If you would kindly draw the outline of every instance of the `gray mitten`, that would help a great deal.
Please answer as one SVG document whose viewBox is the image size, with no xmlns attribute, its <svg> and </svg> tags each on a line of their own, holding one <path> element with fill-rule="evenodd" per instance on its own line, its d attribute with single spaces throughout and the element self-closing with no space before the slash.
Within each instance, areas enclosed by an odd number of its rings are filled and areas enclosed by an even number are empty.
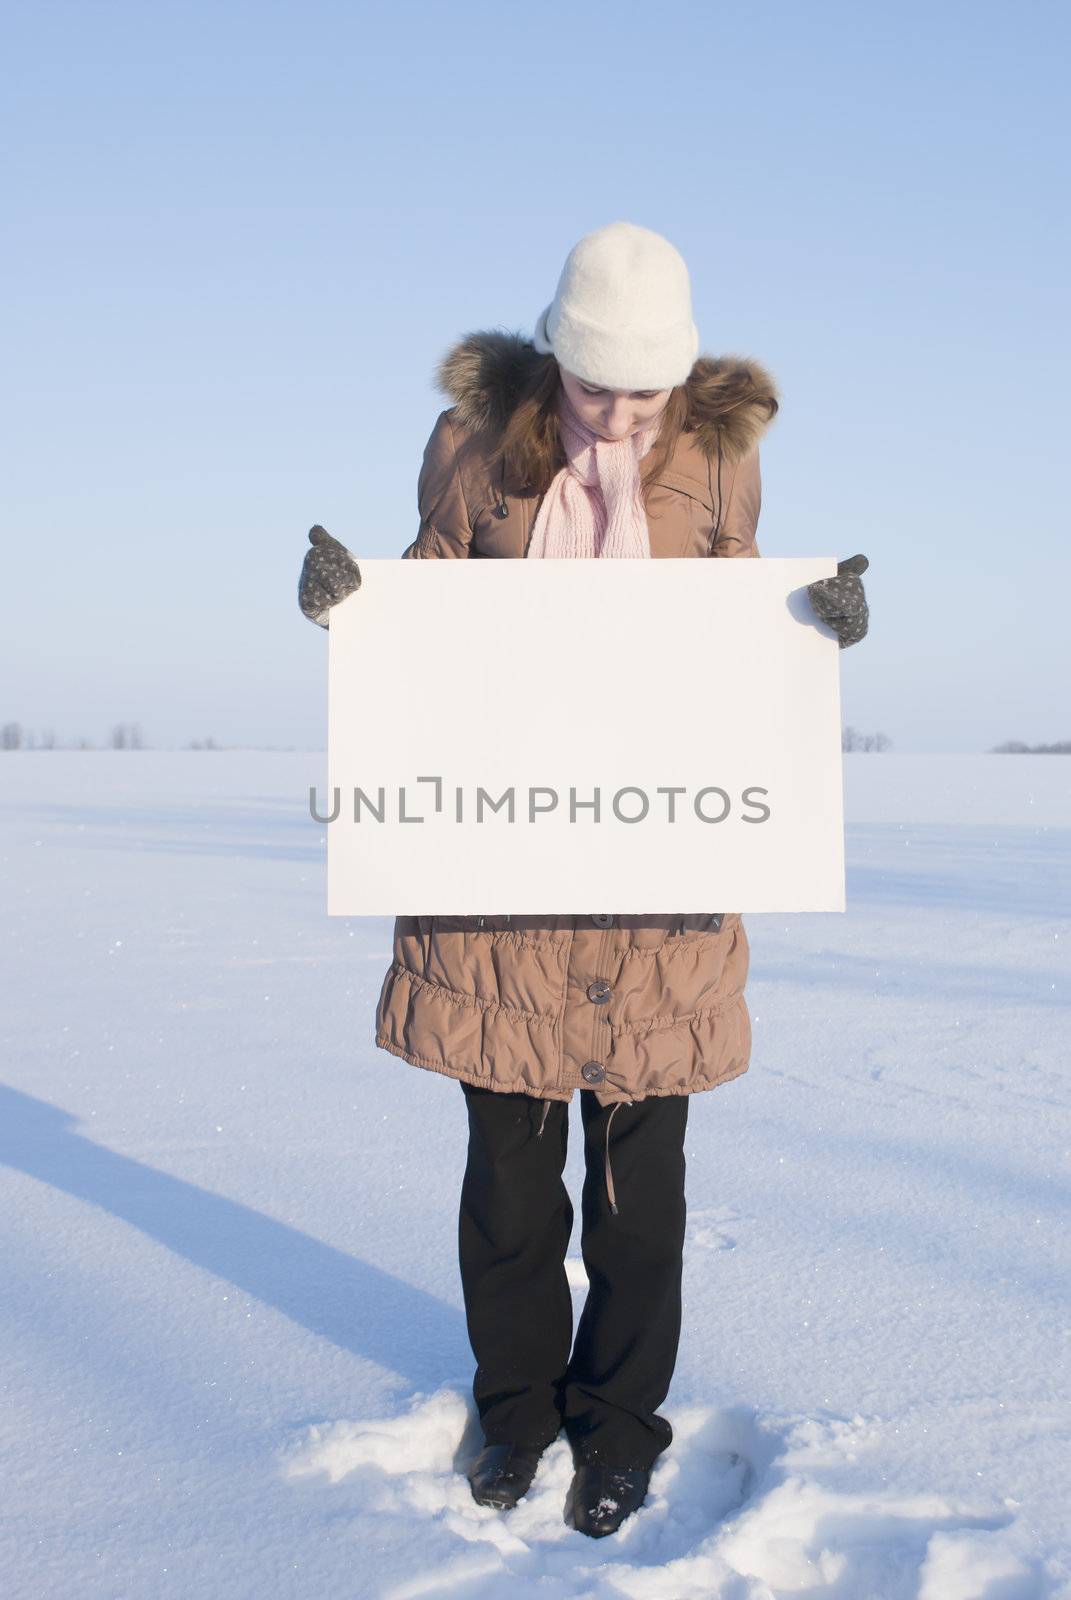
<svg viewBox="0 0 1071 1600">
<path fill-rule="evenodd" d="M 865 555 L 857 554 L 838 563 L 837 576 L 814 581 L 807 586 L 807 592 L 815 611 L 821 619 L 830 625 L 838 635 L 839 645 L 842 649 L 860 641 L 867 634 L 869 613 L 860 574 L 867 570 L 869 563 Z"/>
<path fill-rule="evenodd" d="M 333 537 L 320 525 L 314 525 L 309 531 L 308 538 L 312 547 L 306 554 L 299 581 L 298 593 L 299 605 L 304 615 L 321 626 L 329 627 L 329 609 L 360 587 L 362 581 L 358 563 L 346 547 Z"/>
</svg>

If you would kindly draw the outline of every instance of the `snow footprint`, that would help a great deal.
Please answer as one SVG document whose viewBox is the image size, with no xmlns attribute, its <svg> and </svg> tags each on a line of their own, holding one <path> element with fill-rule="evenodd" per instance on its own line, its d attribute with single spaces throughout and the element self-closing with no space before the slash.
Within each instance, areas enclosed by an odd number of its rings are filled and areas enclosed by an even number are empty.
<svg viewBox="0 0 1071 1600">
<path fill-rule="evenodd" d="M 361 1512 L 403 1518 L 413 1547 L 414 1570 L 382 1595 L 382 1600 L 495 1600 L 560 1595 L 595 1600 L 869 1600 L 1039 1600 L 1047 1592 L 1039 1573 L 1016 1552 L 1006 1531 L 1014 1518 L 1003 1504 L 968 1504 L 931 1492 L 892 1494 L 870 1486 L 881 1477 L 867 1461 L 883 1445 L 881 1424 L 859 1417 L 761 1418 L 746 1408 L 721 1410 L 703 1405 L 672 1412 L 674 1444 L 656 1463 L 646 1503 L 610 1540 L 591 1541 L 565 1524 L 562 1511 L 573 1468 L 568 1443 L 561 1437 L 545 1453 L 529 1494 L 507 1515 L 475 1505 L 464 1473 L 482 1437 L 469 1394 L 459 1386 L 414 1396 L 407 1414 L 384 1421 L 339 1422 L 310 1427 L 282 1459 L 288 1477 L 326 1476 L 334 1484 L 359 1471 Z M 846 1493 L 845 1480 L 865 1486 Z"/>
<path fill-rule="evenodd" d="M 746 1451 L 751 1426 L 722 1418 L 712 1430 L 707 1407 L 681 1417 L 673 1450 L 656 1463 L 646 1504 L 624 1524 L 611 1543 L 590 1540 L 567 1525 L 563 1513 L 574 1464 L 567 1441 L 561 1437 L 544 1454 L 531 1490 L 508 1515 L 475 1504 L 464 1471 L 478 1449 L 481 1434 L 472 1404 L 462 1390 L 449 1387 L 430 1395 L 415 1395 L 408 1412 L 390 1420 L 339 1422 L 310 1426 L 282 1455 L 283 1472 L 292 1480 L 321 1476 L 336 1484 L 355 1474 L 362 1514 L 403 1517 L 414 1547 L 413 1575 L 384 1594 L 381 1600 L 501 1600 L 502 1594 L 614 1597 L 635 1592 L 617 1583 L 617 1574 L 643 1573 L 643 1596 L 679 1593 L 659 1586 L 660 1569 L 691 1549 L 741 1502 L 755 1471 Z M 414 1512 L 426 1519 L 419 1533 L 413 1522 Z"/>
<path fill-rule="evenodd" d="M 685 1253 L 692 1250 L 707 1251 L 728 1251 L 736 1248 L 735 1229 L 732 1225 L 742 1220 L 741 1216 L 731 1205 L 689 1208 L 686 1229 Z"/>
<path fill-rule="evenodd" d="M 848 1600 L 880 1596 L 882 1600 L 1035 1600 L 1042 1592 L 1036 1572 L 1021 1561 L 1002 1537 L 1013 1518 L 1004 1505 L 969 1504 L 931 1492 L 901 1495 L 870 1489 L 849 1493 L 822 1478 L 844 1480 L 844 1470 L 881 1448 L 881 1425 L 858 1416 L 850 1417 L 799 1418 L 771 1432 L 755 1454 L 766 1457 L 749 1503 L 710 1540 L 702 1552 L 758 1588 L 744 1590 L 745 1595 L 813 1595 Z M 865 1470 L 860 1476 L 873 1482 L 873 1473 Z"/>
</svg>

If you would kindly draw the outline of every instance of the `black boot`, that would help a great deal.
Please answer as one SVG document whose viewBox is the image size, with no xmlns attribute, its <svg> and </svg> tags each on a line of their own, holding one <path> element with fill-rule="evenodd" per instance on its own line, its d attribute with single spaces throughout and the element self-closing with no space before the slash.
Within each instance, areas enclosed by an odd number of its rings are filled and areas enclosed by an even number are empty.
<svg viewBox="0 0 1071 1600">
<path fill-rule="evenodd" d="M 599 1462 L 581 1462 L 576 1467 L 566 1502 L 565 1519 L 569 1525 L 591 1537 L 602 1537 L 614 1533 L 623 1521 L 644 1503 L 651 1474 L 649 1469 L 640 1468 L 612 1467 Z"/>
<path fill-rule="evenodd" d="M 467 1474 L 474 1499 L 480 1504 L 503 1510 L 511 1509 L 527 1492 L 534 1478 L 544 1447 L 502 1443 L 484 1445 Z"/>
</svg>

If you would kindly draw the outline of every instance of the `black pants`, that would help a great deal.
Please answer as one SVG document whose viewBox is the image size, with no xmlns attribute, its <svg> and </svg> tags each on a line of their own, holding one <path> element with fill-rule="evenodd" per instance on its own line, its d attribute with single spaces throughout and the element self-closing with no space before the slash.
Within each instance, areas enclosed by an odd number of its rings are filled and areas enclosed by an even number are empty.
<svg viewBox="0 0 1071 1600">
<path fill-rule="evenodd" d="M 459 1256 L 469 1336 L 477 1363 L 473 1392 L 487 1441 L 547 1445 L 564 1427 L 576 1461 L 597 1459 L 616 1466 L 650 1467 L 672 1441 L 672 1427 L 656 1410 L 668 1393 L 680 1338 L 682 1257 L 686 1215 L 684 1138 L 689 1097 L 674 1094 L 616 1106 L 609 1148 L 618 1212 L 610 1209 L 604 1174 L 607 1120 L 613 1108 L 601 1108 L 593 1091 L 580 1090 L 586 1169 L 582 1199 L 582 1252 L 590 1285 L 571 1355 L 572 1303 L 564 1265 L 575 1213 L 562 1177 L 567 1149 L 568 1105 L 553 1100 L 543 1122 L 545 1103 L 522 1093 L 504 1093 L 462 1083 L 468 1108 L 469 1142 L 459 1215 Z"/>
</svg>

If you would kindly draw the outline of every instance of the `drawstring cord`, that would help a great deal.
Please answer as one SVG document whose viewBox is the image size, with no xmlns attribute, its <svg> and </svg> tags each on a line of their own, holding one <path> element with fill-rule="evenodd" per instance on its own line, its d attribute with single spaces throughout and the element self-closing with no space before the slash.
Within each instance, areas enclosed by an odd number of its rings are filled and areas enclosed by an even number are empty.
<svg viewBox="0 0 1071 1600">
<path fill-rule="evenodd" d="M 632 1102 L 617 1102 L 613 1105 L 606 1123 L 605 1146 L 605 1183 L 611 1212 L 614 1216 L 618 1214 L 609 1151 L 610 1129 L 614 1116 L 622 1104 Z"/>
<path fill-rule="evenodd" d="M 610 1131 L 613 1119 L 620 1107 L 625 1104 L 634 1104 L 632 1100 L 614 1102 L 606 1121 L 604 1161 L 604 1174 L 606 1190 L 611 1213 L 618 1216 L 619 1209 L 617 1204 L 610 1155 Z M 536 1137 L 542 1137 L 552 1102 L 549 1098 L 543 1101 L 543 1111 Z"/>
<path fill-rule="evenodd" d="M 604 1158 L 605 1176 L 605 1183 L 611 1214 L 616 1215 L 620 1213 L 617 1205 L 610 1158 L 610 1129 L 615 1114 L 622 1104 L 631 1105 L 635 1103 L 630 1097 L 614 1103 L 607 1119 L 605 1133 L 605 1154 Z M 613 1086 L 627 1092 L 627 1085 L 622 1077 L 609 1067 L 604 1067 L 604 1078 Z"/>
</svg>

